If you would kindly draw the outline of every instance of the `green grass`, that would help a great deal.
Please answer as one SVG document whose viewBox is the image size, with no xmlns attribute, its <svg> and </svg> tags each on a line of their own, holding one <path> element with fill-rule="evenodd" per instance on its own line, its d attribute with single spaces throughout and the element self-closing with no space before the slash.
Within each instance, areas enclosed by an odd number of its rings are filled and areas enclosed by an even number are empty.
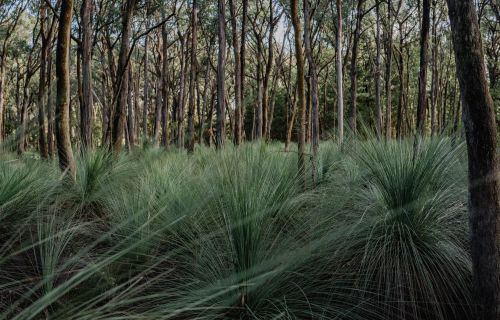
<svg viewBox="0 0 500 320">
<path fill-rule="evenodd" d="M 78 158 L 76 182 L 62 177 L 55 164 L 27 158 L 17 159 L 8 154 L 0 155 L 0 212 L 2 245 L 0 249 L 0 318 L 11 319 L 439 319 L 467 319 L 469 315 L 469 286 L 471 273 L 467 237 L 465 149 L 445 137 L 424 141 L 416 148 L 413 141 L 376 142 L 371 140 L 351 142 L 341 148 L 330 142 L 323 142 L 314 177 L 304 190 L 296 171 L 297 154 L 284 152 L 279 144 L 249 144 L 236 148 L 229 146 L 221 152 L 199 147 L 192 156 L 181 152 L 147 148 L 116 157 L 100 150 Z"/>
</svg>

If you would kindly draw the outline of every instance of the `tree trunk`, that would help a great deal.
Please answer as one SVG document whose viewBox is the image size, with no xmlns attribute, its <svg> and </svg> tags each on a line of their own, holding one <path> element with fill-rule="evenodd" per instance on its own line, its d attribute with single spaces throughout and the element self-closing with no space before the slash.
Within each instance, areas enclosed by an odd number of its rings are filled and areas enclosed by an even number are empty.
<svg viewBox="0 0 500 320">
<path fill-rule="evenodd" d="M 168 147 L 170 142 L 169 133 L 169 95 L 168 97 L 169 89 L 169 80 L 168 69 L 169 65 L 168 54 L 168 50 L 169 46 L 168 41 L 168 34 L 167 29 L 165 23 L 162 26 L 162 36 L 163 40 L 162 45 L 162 54 L 163 58 L 161 76 L 162 74 L 162 144 L 164 147 Z M 162 15 L 163 19 L 165 19 L 165 13 L 163 10 Z"/>
<path fill-rule="evenodd" d="M 297 79 L 298 103 L 300 122 L 300 127 L 298 141 L 298 166 L 299 176 L 301 176 L 303 185 L 305 188 L 305 140 L 306 104 L 305 98 L 304 75 L 304 59 L 302 45 L 302 28 L 299 17 L 299 13 L 298 0 L 291 0 L 292 22 L 294 30 L 295 49 L 295 53 L 297 69 Z"/>
<path fill-rule="evenodd" d="M 92 26 L 93 4 L 93 0 L 84 0 L 81 7 L 82 25 L 82 98 L 80 108 L 80 129 L 81 149 L 84 151 L 92 148 L 93 93 L 92 88 Z"/>
<path fill-rule="evenodd" d="M 218 51 L 217 80 L 217 124 L 216 147 L 221 150 L 225 143 L 225 72 L 226 54 L 225 50 L 226 48 L 225 25 L 225 0 L 218 0 L 218 42 L 219 46 Z"/>
<path fill-rule="evenodd" d="M 432 51 L 431 55 L 432 57 L 432 66 L 431 89 L 431 133 L 433 136 L 438 133 L 439 122 L 438 124 L 439 119 L 437 114 L 438 110 L 437 111 L 439 89 L 439 85 L 438 81 L 439 77 L 438 62 L 438 52 L 439 48 L 437 32 L 437 25 L 438 23 L 436 13 L 436 4 L 434 1 L 432 8 Z"/>
<path fill-rule="evenodd" d="M 492 320 L 500 318 L 500 277 L 499 273 L 500 253 L 498 233 L 500 226 L 500 219 L 498 160 L 495 115 L 494 107 L 487 80 L 480 31 L 475 7 L 473 0 L 447 0 L 448 4 L 456 62 L 457 72 L 463 105 L 463 121 L 466 135 L 469 163 L 469 204 L 472 264 L 473 268 L 473 301 L 476 308 L 476 319 Z"/>
<path fill-rule="evenodd" d="M 194 118 L 196 99 L 195 95 L 196 85 L 197 59 L 196 55 L 197 51 L 197 34 L 198 12 L 197 1 L 193 0 L 192 8 L 191 27 L 192 30 L 191 35 L 191 69 L 190 78 L 189 99 L 188 122 L 188 152 L 190 153 L 194 152 L 195 139 L 194 130 Z"/>
<path fill-rule="evenodd" d="M 186 40 L 186 35 L 182 35 L 180 38 L 181 51 L 180 56 L 181 60 L 180 69 L 180 87 L 178 99 L 177 116 L 177 148 L 184 148 L 184 120 L 185 96 L 186 78 L 187 66 L 188 66 L 185 52 Z M 163 40 L 166 41 L 166 39 Z"/>
<path fill-rule="evenodd" d="M 128 104 L 127 125 L 128 136 L 129 148 L 133 148 L 135 144 L 135 110 L 136 106 L 134 104 L 134 97 L 137 93 L 134 91 L 132 86 L 131 86 L 128 93 L 127 106 Z M 129 83 L 133 85 L 133 75 L 132 68 L 129 68 Z"/>
<path fill-rule="evenodd" d="M 337 85 L 338 123 L 338 138 L 339 144 L 343 144 L 344 132 L 344 109 L 343 86 L 343 73 L 342 50 L 342 43 L 343 39 L 342 28 L 342 11 L 341 0 L 336 0 L 337 18 L 337 24 L 336 51 L 336 63 L 337 81 Z"/>
<path fill-rule="evenodd" d="M 241 65 L 240 44 L 237 27 L 236 8 L 234 0 L 229 0 L 230 9 L 233 47 L 234 61 L 234 78 L 235 92 L 235 110 L 234 143 L 236 146 L 240 145 L 242 141 L 242 130 L 241 115 L 243 111 L 242 108 L 241 71 Z M 244 39 L 241 41 L 244 42 Z"/>
<path fill-rule="evenodd" d="M 150 91 L 149 86 L 149 35 L 145 35 L 144 46 L 144 61 L 143 59 L 144 71 L 143 105 L 142 124 L 142 134 L 143 138 L 148 138 L 148 124 L 149 102 L 149 95 Z M 146 2 L 146 27 L 149 28 L 149 9 L 148 2 Z"/>
<path fill-rule="evenodd" d="M 240 41 L 241 41 L 240 56 L 240 65 L 241 89 L 241 111 L 239 115 L 239 121 L 238 121 L 240 128 L 240 142 L 242 142 L 245 134 L 244 129 L 244 119 L 246 103 L 245 88 L 245 84 L 246 52 L 246 39 L 248 11 L 248 0 L 242 0 L 242 7 L 243 5 L 242 14 L 241 36 Z"/>
<path fill-rule="evenodd" d="M 116 106 L 113 117 L 112 138 L 112 147 L 115 152 L 119 152 L 122 147 L 124 135 L 127 100 L 127 95 L 129 87 L 129 79 L 128 75 L 130 46 L 130 41 L 132 30 L 132 21 L 136 6 L 138 0 L 126 0 L 126 4 L 123 6 L 124 10 L 122 14 L 122 30 L 117 77 L 117 99 Z"/>
<path fill-rule="evenodd" d="M 393 37 L 392 9 L 392 0 L 387 0 L 388 8 L 387 13 L 388 27 L 387 44 L 386 71 L 385 78 L 386 100 L 386 106 L 385 127 L 386 138 L 389 139 L 392 137 L 392 101 L 391 78 L 392 67 Z M 401 3 L 402 0 L 398 1 Z"/>
<path fill-rule="evenodd" d="M 357 5 L 357 11 L 356 24 L 354 32 L 354 36 L 352 49 L 351 60 L 350 72 L 351 82 L 351 107 L 349 113 L 349 125 L 351 130 L 355 134 L 357 130 L 357 65 L 358 47 L 361 34 L 362 20 L 364 15 L 363 8 L 365 0 L 358 0 Z"/>
<path fill-rule="evenodd" d="M 380 69 L 381 61 L 381 51 L 380 18 L 380 3 L 381 2 L 377 1 L 375 9 L 376 9 L 376 50 L 375 73 L 375 92 L 376 114 L 376 133 L 379 140 L 382 136 L 382 129 L 383 125 L 382 114 L 381 91 L 381 67 Z"/>
<path fill-rule="evenodd" d="M 316 65 L 313 56 L 311 42 L 311 33 L 310 8 L 309 0 L 304 0 L 303 4 L 305 21 L 304 26 L 304 36 L 305 52 L 309 66 L 310 82 L 311 109 L 312 145 L 313 181 L 314 179 L 318 156 L 320 135 L 319 132 L 319 123 L 318 100 L 318 83 Z"/>
<path fill-rule="evenodd" d="M 73 0 L 62 1 L 59 22 L 59 28 L 56 53 L 56 67 L 57 87 L 56 110 L 56 138 L 59 158 L 59 162 L 61 169 L 69 174 L 74 180 L 76 177 L 76 167 L 73 155 L 70 137 L 70 45 L 70 38 L 73 9 Z"/>
<path fill-rule="evenodd" d="M 421 27 L 420 44 L 420 61 L 419 84 L 418 93 L 417 116 L 417 135 L 423 136 L 425 132 L 426 106 L 427 73 L 428 57 L 429 26 L 430 24 L 430 0 L 423 0 L 422 23 Z"/>
<path fill-rule="evenodd" d="M 47 125 L 45 108 L 45 104 L 47 80 L 47 63 L 49 52 L 49 42 L 51 37 L 46 33 L 47 19 L 47 7 L 45 3 L 41 3 L 40 12 L 40 33 L 42 42 L 40 56 L 39 84 L 38 95 L 38 141 L 40 156 L 44 159 L 48 159 L 47 140 Z"/>
</svg>

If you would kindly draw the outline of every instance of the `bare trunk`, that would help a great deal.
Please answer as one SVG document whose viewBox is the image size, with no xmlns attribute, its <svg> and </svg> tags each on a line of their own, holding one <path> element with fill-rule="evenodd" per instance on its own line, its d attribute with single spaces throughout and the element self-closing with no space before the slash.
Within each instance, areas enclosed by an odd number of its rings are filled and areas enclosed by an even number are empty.
<svg viewBox="0 0 500 320">
<path fill-rule="evenodd" d="M 37 105 L 38 103 L 38 141 L 40 156 L 45 159 L 48 159 L 47 140 L 47 123 L 46 119 L 45 104 L 47 79 L 47 63 L 49 52 L 49 36 L 46 32 L 47 20 L 47 6 L 42 2 L 40 10 L 40 25 L 41 29 L 40 32 L 42 42 L 40 58 L 39 83 Z"/>
<path fill-rule="evenodd" d="M 122 14 L 122 28 L 121 43 L 118 66 L 117 79 L 117 99 L 116 106 L 113 117 L 112 138 L 112 147 L 115 152 L 119 152 L 122 147 L 124 137 L 127 101 L 127 95 L 129 87 L 129 79 L 128 74 L 129 64 L 130 44 L 132 21 L 136 6 L 138 0 L 126 0 L 126 4 L 124 6 L 124 10 Z"/>
<path fill-rule="evenodd" d="M 343 39 L 342 28 L 342 13 L 341 0 L 336 0 L 337 18 L 337 31 L 336 44 L 337 48 L 336 57 L 337 87 L 338 123 L 338 138 L 339 144 L 343 144 L 344 132 L 344 109 L 343 86 L 343 73 L 342 50 L 342 43 Z"/>
<path fill-rule="evenodd" d="M 231 19 L 233 48 L 234 60 L 234 70 L 235 100 L 235 110 L 234 143 L 236 145 L 240 145 L 242 141 L 242 130 L 241 115 L 243 111 L 242 107 L 241 70 L 241 65 L 240 44 L 237 27 L 237 22 L 235 0 L 229 0 Z M 244 42 L 244 39 L 241 41 Z"/>
<path fill-rule="evenodd" d="M 457 76 L 459 81 L 463 106 L 463 119 L 466 135 L 469 163 L 469 205 L 471 241 L 471 249 L 473 272 L 473 300 L 476 311 L 475 319 L 492 320 L 500 318 L 500 277 L 499 273 L 500 253 L 499 241 L 500 217 L 498 161 L 495 115 L 494 107 L 487 80 L 480 31 L 475 7 L 473 0 L 448 0 L 449 14 L 456 60 Z"/>
<path fill-rule="evenodd" d="M 93 97 L 92 84 L 92 26 L 93 4 L 93 0 L 84 0 L 81 7 L 82 25 L 82 98 L 80 108 L 80 131 L 81 149 L 84 151 L 92 148 Z"/>
<path fill-rule="evenodd" d="M 225 0 L 218 0 L 218 42 L 219 46 L 218 51 L 217 80 L 217 124 L 216 147 L 219 149 L 223 147 L 225 143 L 225 79 L 225 72 L 226 54 L 225 50 L 226 46 L 225 27 Z"/>
<path fill-rule="evenodd" d="M 419 84 L 418 94 L 417 117 L 417 135 L 422 136 L 425 134 L 426 104 L 427 75 L 428 55 L 429 26 L 430 24 L 430 0 L 423 0 L 422 22 L 420 40 L 420 61 Z"/>
<path fill-rule="evenodd" d="M 304 28 L 304 36 L 305 52 L 309 66 L 310 82 L 311 111 L 312 143 L 312 148 L 313 152 L 312 156 L 313 170 L 313 181 L 315 178 L 315 171 L 317 166 L 317 162 L 319 149 L 319 142 L 320 138 L 319 129 L 318 95 L 318 83 L 316 65 L 312 55 L 311 36 L 310 5 L 308 0 L 304 0 L 304 15 L 305 19 Z"/>
<path fill-rule="evenodd" d="M 191 25 L 192 30 L 191 39 L 191 69 L 190 78 L 189 99 L 188 122 L 188 152 L 192 153 L 194 150 L 195 141 L 194 130 L 194 117 L 196 100 L 195 98 L 197 63 L 196 52 L 197 54 L 197 34 L 198 12 L 197 1 L 193 0 L 192 9 Z"/>
<path fill-rule="evenodd" d="M 305 140 L 306 130 L 305 132 L 306 112 L 305 90 L 304 81 L 304 59 L 302 45 L 302 28 L 299 17 L 299 11 L 298 0 L 291 0 L 292 22 L 294 30 L 295 50 L 295 54 L 297 69 L 297 79 L 298 101 L 299 116 L 300 122 L 300 127 L 298 141 L 298 166 L 299 176 L 301 176 L 303 185 L 305 188 Z"/>
<path fill-rule="evenodd" d="M 351 107 L 349 111 L 349 124 L 350 128 L 354 134 L 357 132 L 357 65 L 358 47 L 361 34 L 362 20 L 364 15 L 363 8 L 365 0 L 358 0 L 357 5 L 357 11 L 356 24 L 354 32 L 354 36 L 352 48 L 351 61 L 350 71 L 351 83 Z"/>
<path fill-rule="evenodd" d="M 56 55 L 57 99 L 56 97 L 56 136 L 60 166 L 62 170 L 66 172 L 74 179 L 76 178 L 76 167 L 73 154 L 70 137 L 70 45 L 70 38 L 73 9 L 73 0 L 62 1 L 60 15 L 59 28 Z"/>
<path fill-rule="evenodd" d="M 382 136 L 382 129 L 383 125 L 382 114 L 381 91 L 381 67 L 380 69 L 381 61 L 381 50 L 380 19 L 380 2 L 377 1 L 376 6 L 376 50 L 375 73 L 375 92 L 376 114 L 376 133 L 379 140 Z"/>
</svg>

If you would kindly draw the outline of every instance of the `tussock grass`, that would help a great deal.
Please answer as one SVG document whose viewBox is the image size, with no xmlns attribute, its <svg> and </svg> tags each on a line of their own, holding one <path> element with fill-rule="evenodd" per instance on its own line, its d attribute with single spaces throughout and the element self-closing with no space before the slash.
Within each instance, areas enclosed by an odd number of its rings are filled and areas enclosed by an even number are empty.
<svg viewBox="0 0 500 320">
<path fill-rule="evenodd" d="M 63 178 L 54 164 L 2 155 L 0 166 L 0 214 L 3 245 L 0 249 L 0 318 L 16 319 L 456 319 L 468 317 L 470 265 L 467 249 L 466 186 L 463 146 L 454 144 L 446 138 L 435 138 L 416 145 L 411 141 L 353 141 L 342 148 L 326 141 L 322 146 L 313 181 L 305 192 L 296 176 L 296 153 L 283 153 L 282 146 L 275 144 L 249 144 L 236 148 L 229 146 L 221 152 L 199 147 L 192 156 L 179 151 L 144 148 L 117 157 L 99 150 L 77 159 L 78 173 L 74 182 Z"/>
</svg>

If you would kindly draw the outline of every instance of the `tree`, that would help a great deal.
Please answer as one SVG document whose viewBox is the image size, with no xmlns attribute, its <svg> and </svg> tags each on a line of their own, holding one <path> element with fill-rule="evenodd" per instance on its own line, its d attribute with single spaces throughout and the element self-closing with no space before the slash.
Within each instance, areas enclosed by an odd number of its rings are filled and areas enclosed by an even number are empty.
<svg viewBox="0 0 500 320">
<path fill-rule="evenodd" d="M 226 48 L 225 25 L 225 0 L 218 0 L 218 46 L 219 44 L 218 53 L 217 76 L 217 124 L 216 147 L 219 149 L 223 147 L 225 143 L 225 115 L 226 117 L 225 108 L 225 70 L 226 56 L 225 52 Z"/>
<path fill-rule="evenodd" d="M 60 167 L 74 179 L 76 178 L 76 166 L 73 155 L 70 136 L 70 47 L 71 27 L 73 12 L 73 0 L 63 0 L 61 6 L 59 20 L 59 26 L 56 53 L 56 76 L 57 80 L 56 115 L 56 137 Z"/>
<path fill-rule="evenodd" d="M 233 47 L 234 63 L 234 75 L 235 97 L 235 114 L 234 145 L 240 145 L 242 141 L 242 126 L 241 115 L 243 114 L 242 95 L 241 53 L 240 51 L 241 49 L 240 41 L 238 36 L 237 21 L 237 16 L 235 2 L 234 0 L 229 0 L 230 9 Z M 242 20 L 246 20 L 245 16 Z M 242 43 L 245 41 L 242 39 Z"/>
<path fill-rule="evenodd" d="M 131 36 L 132 21 L 137 3 L 137 0 L 124 0 L 122 18 L 122 28 L 121 43 L 118 66 L 118 75 L 116 89 L 116 103 L 113 117 L 112 138 L 112 147 L 115 152 L 119 152 L 122 147 L 125 130 L 125 124 L 127 105 L 127 100 L 129 85 L 128 69 L 129 69 L 130 40 Z"/>
<path fill-rule="evenodd" d="M 310 90 L 312 109 L 312 146 L 313 152 L 312 159 L 314 167 L 312 172 L 314 173 L 319 150 L 319 141 L 320 137 L 319 132 L 319 124 L 318 101 L 318 84 L 316 64 L 313 57 L 311 42 L 311 16 L 309 0 L 303 0 L 304 14 L 305 21 L 304 24 L 304 34 L 305 52 L 309 66 L 310 84 Z"/>
<path fill-rule="evenodd" d="M 430 17 L 430 0 L 423 0 L 422 7 L 422 19 L 420 41 L 420 67 L 418 87 L 417 121 L 417 135 L 423 136 L 425 132 L 426 104 L 427 76 L 428 55 L 429 39 Z"/>
<path fill-rule="evenodd" d="M 473 268 L 473 297 L 476 310 L 476 319 L 485 320 L 500 319 L 500 277 L 499 270 L 500 254 L 499 241 L 500 217 L 498 159 L 495 117 L 493 102 L 486 77 L 483 49 L 476 10 L 472 0 L 447 0 L 448 4 L 456 62 L 457 73 L 463 105 L 463 121 L 466 135 L 469 164 L 469 204 L 472 264 Z"/>
<path fill-rule="evenodd" d="M 357 0 L 356 19 L 356 24 L 354 32 L 354 36 L 352 48 L 351 61 L 350 71 L 351 83 L 351 107 L 349 113 L 349 125 L 351 130 L 356 134 L 357 128 L 357 94 L 358 82 L 357 73 L 358 75 L 357 66 L 358 53 L 359 41 L 361 36 L 362 20 L 364 16 L 364 6 L 365 0 Z"/>
<path fill-rule="evenodd" d="M 383 125 L 382 114 L 381 91 L 381 71 L 380 67 L 381 63 L 381 43 L 380 26 L 381 22 L 380 15 L 380 1 L 376 0 L 376 36 L 376 49 L 375 72 L 375 92 L 376 114 L 376 133 L 379 140 L 382 136 L 382 129 Z"/>
<path fill-rule="evenodd" d="M 188 152 L 193 152 L 195 143 L 194 132 L 194 123 L 195 101 L 195 93 L 197 66 L 197 59 L 196 55 L 197 49 L 197 36 L 198 10 L 197 1 L 193 0 L 192 6 L 191 29 L 191 66 L 189 94 L 188 126 Z"/>
<path fill-rule="evenodd" d="M 299 17 L 299 11 L 298 0 L 291 0 L 291 17 L 294 30 L 295 56 L 297 68 L 297 89 L 298 99 L 299 117 L 300 125 L 298 141 L 298 166 L 299 174 L 304 180 L 305 162 L 305 137 L 306 107 L 304 81 L 304 60 L 302 38 L 302 28 Z"/>
<path fill-rule="evenodd" d="M 93 4 L 93 0 L 83 0 L 81 9 L 82 25 L 82 38 L 81 45 L 82 49 L 81 53 L 82 59 L 82 98 L 80 108 L 80 137 L 82 150 L 86 150 L 92 148 L 92 133 L 93 111 L 93 100 L 92 77 L 92 36 L 93 30 L 92 26 Z M 126 77 L 129 75 L 123 75 Z"/>
<path fill-rule="evenodd" d="M 342 11 L 341 0 L 336 0 L 337 18 L 337 25 L 336 48 L 336 60 L 337 82 L 337 94 L 338 116 L 338 139 L 340 144 L 344 143 L 343 142 L 344 122 L 343 124 L 344 112 L 343 89 L 343 74 L 342 51 L 342 43 L 343 39 L 342 28 Z"/>
</svg>

